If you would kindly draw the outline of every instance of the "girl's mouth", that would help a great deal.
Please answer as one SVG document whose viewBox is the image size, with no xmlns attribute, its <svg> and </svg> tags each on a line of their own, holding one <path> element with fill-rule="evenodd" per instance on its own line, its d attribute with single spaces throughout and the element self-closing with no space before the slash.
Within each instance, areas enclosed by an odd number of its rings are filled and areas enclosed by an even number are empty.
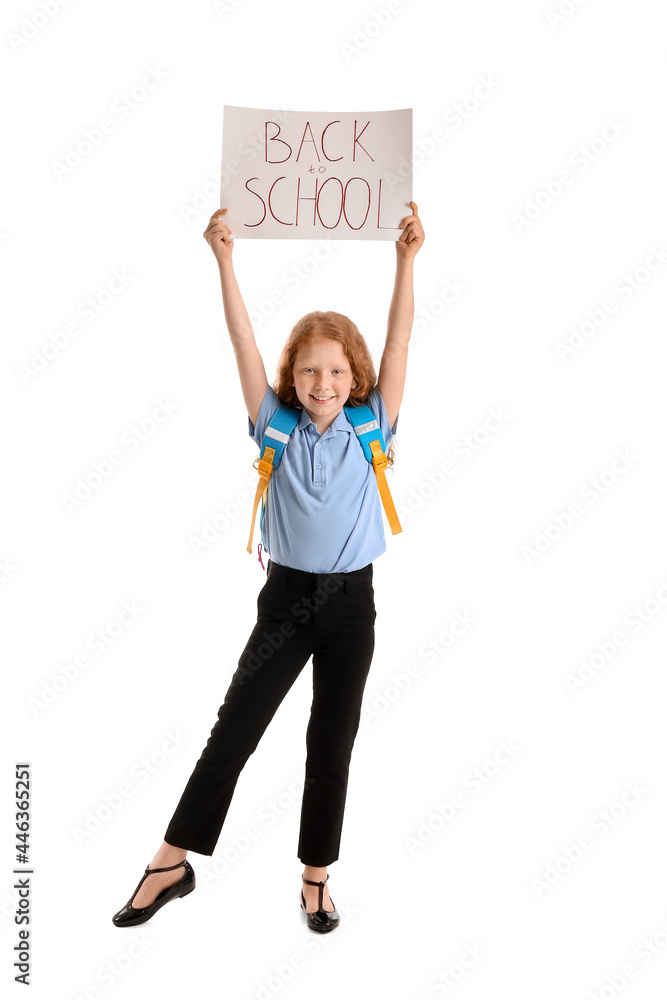
<svg viewBox="0 0 667 1000">
<path fill-rule="evenodd" d="M 312 399 L 317 403 L 321 405 L 322 405 L 334 398 L 333 396 L 325 398 L 326 399 L 320 399 L 314 395 L 310 394 Z"/>
</svg>

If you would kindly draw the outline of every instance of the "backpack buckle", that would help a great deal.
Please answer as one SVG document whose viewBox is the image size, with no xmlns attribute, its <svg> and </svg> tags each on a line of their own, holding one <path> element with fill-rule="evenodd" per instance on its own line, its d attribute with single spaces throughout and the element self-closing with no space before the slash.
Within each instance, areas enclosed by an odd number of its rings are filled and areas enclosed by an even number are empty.
<svg viewBox="0 0 667 1000">
<path fill-rule="evenodd" d="M 260 477 L 268 481 L 269 480 L 273 470 L 273 460 L 276 450 L 267 446 L 265 449 L 264 455 L 259 461 L 257 469 Z"/>
<path fill-rule="evenodd" d="M 388 461 L 386 455 L 382 450 L 379 440 L 368 442 L 372 453 L 373 465 L 376 470 L 385 471 L 388 467 Z"/>
</svg>

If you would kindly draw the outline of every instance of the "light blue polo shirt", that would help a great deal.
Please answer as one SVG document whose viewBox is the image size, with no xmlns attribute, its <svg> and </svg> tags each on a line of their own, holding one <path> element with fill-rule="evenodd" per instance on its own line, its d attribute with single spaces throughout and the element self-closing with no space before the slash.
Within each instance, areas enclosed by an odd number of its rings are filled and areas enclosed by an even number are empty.
<svg viewBox="0 0 667 1000">
<path fill-rule="evenodd" d="M 313 573 L 348 572 L 362 568 L 386 551 L 383 518 L 384 514 L 373 466 L 366 458 L 352 425 L 342 409 L 322 436 L 304 408 L 283 452 L 280 464 L 272 473 L 266 498 L 266 506 L 261 540 L 272 562 Z M 267 385 L 255 428 L 248 415 L 249 433 L 260 449 L 264 433 L 281 401 L 271 386 Z M 379 422 L 387 449 L 396 432 L 398 416 L 391 430 L 380 390 L 376 386 L 369 395 L 367 404 Z"/>
</svg>

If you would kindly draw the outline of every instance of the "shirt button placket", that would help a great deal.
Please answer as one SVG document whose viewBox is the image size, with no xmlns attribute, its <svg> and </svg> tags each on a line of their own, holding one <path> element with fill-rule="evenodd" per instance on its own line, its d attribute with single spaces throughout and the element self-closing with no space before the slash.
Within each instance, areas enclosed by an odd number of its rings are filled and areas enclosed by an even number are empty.
<svg viewBox="0 0 667 1000">
<path fill-rule="evenodd" d="M 321 454 L 315 456 L 320 458 L 320 462 L 315 463 L 315 470 L 317 470 L 314 474 L 314 485 L 319 486 L 325 486 L 325 474 L 321 471 L 323 464 L 323 455 Z M 315 446 L 316 450 L 321 450 L 321 443 L 317 443 Z"/>
</svg>

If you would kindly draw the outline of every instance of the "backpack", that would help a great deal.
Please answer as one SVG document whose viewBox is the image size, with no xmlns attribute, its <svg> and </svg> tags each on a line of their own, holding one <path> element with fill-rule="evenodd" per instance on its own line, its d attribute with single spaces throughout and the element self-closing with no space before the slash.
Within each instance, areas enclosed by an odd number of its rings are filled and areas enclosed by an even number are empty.
<svg viewBox="0 0 667 1000">
<path fill-rule="evenodd" d="M 263 529 L 266 496 L 272 471 L 279 466 L 283 452 L 298 421 L 302 411 L 281 402 L 263 436 L 258 471 L 260 478 L 255 496 L 247 551 L 252 555 L 252 541 L 258 504 L 261 496 L 260 529 Z M 379 424 L 368 404 L 357 406 L 344 405 L 343 410 L 353 427 L 366 458 L 373 466 L 383 506 L 393 535 L 402 531 L 385 476 L 387 465 L 384 438 Z"/>
</svg>

